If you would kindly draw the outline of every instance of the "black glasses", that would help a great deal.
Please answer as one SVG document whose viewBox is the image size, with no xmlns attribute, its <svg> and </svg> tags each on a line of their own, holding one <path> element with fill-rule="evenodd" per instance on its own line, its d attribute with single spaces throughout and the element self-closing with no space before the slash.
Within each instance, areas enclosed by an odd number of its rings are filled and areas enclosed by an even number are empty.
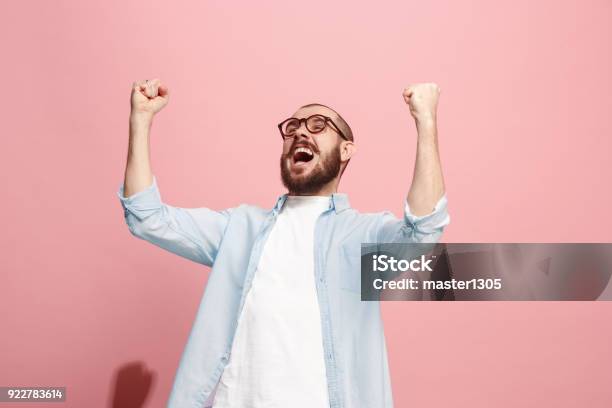
<svg viewBox="0 0 612 408">
<path fill-rule="evenodd" d="M 324 130 L 328 123 L 330 123 L 332 128 L 343 138 L 348 141 L 347 138 L 333 121 L 332 119 L 326 116 L 318 114 L 316 114 L 306 118 L 289 118 L 282 122 L 278 125 L 282 138 L 284 139 L 288 137 L 294 137 L 303 120 L 306 124 L 307 130 L 312 133 L 318 133 Z"/>
</svg>

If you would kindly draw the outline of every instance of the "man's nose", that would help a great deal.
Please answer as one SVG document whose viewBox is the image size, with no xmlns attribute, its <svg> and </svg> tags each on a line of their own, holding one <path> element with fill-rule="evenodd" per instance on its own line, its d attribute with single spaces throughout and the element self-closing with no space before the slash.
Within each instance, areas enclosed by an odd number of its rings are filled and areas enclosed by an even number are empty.
<svg viewBox="0 0 612 408">
<path fill-rule="evenodd" d="M 312 136 L 310 132 L 307 128 L 305 122 L 302 122 L 296 131 L 295 130 L 296 139 L 304 138 L 310 140 L 312 139 Z"/>
</svg>

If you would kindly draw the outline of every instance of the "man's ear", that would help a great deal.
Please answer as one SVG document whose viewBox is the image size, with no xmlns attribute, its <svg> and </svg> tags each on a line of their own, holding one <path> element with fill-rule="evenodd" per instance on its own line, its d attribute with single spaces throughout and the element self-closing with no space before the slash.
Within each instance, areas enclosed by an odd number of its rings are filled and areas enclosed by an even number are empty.
<svg viewBox="0 0 612 408">
<path fill-rule="evenodd" d="M 356 145 L 351 141 L 343 141 L 340 149 L 341 155 L 341 161 L 347 161 L 356 153 L 357 149 Z"/>
</svg>

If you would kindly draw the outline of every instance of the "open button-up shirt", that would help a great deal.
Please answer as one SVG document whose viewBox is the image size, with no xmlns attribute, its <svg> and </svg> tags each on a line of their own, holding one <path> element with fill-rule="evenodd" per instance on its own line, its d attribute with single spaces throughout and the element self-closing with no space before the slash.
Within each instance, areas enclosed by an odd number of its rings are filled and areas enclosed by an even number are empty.
<svg viewBox="0 0 612 408">
<path fill-rule="evenodd" d="M 117 194 L 123 207 L 125 219 L 131 234 L 183 257 L 212 268 L 195 320 L 179 363 L 172 390 L 167 403 L 167 408 L 202 408 L 213 392 L 228 361 L 238 321 L 265 242 L 288 195 L 280 196 L 271 210 L 245 205 L 219 211 L 206 208 L 182 208 L 170 206 L 162 201 L 155 176 L 152 185 L 126 198 L 121 185 Z M 399 219 L 389 212 L 361 213 L 350 207 L 346 194 L 335 193 L 331 197 L 329 208 L 319 216 L 315 226 L 314 275 L 320 311 L 327 381 L 331 408 L 385 408 L 393 406 L 384 334 L 379 302 L 361 301 L 360 295 L 361 243 L 422 242 L 438 242 L 445 226 L 450 222 L 446 194 L 440 198 L 431 213 L 420 217 L 412 214 L 406 200 L 403 217 Z"/>
</svg>

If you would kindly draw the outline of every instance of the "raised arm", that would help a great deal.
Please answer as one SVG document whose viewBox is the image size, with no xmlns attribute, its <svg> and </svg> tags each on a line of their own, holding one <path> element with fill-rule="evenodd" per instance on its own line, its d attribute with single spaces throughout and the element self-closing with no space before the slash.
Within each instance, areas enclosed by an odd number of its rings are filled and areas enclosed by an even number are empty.
<svg viewBox="0 0 612 408">
<path fill-rule="evenodd" d="M 191 260 L 209 266 L 213 264 L 230 217 L 231 210 L 216 211 L 206 208 L 181 208 L 172 206 L 163 202 L 151 168 L 149 147 L 150 131 L 154 115 L 168 103 L 168 89 L 157 80 L 135 82 L 132 87 L 128 154 L 124 182 L 117 193 L 124 211 L 125 220 L 131 233 L 135 236 L 150 242 L 164 249 Z"/>
<path fill-rule="evenodd" d="M 415 121 L 418 135 L 415 167 L 412 182 L 404 207 L 404 219 L 397 219 L 390 213 L 386 213 L 377 232 L 377 242 L 437 242 L 440 238 L 446 225 L 451 221 L 447 209 L 447 201 L 438 149 L 437 130 L 437 108 L 439 93 L 439 87 L 433 83 L 412 84 L 404 90 L 403 95 L 411 114 Z"/>
<path fill-rule="evenodd" d="M 403 95 L 406 102 L 415 121 L 418 135 L 415 165 L 412 183 L 407 198 L 411 210 L 414 215 L 419 216 L 431 213 L 438 202 L 444 194 L 445 190 L 438 148 L 437 131 L 437 108 L 440 89 L 435 83 L 423 83 L 409 86 L 404 90 Z"/>
<path fill-rule="evenodd" d="M 136 81 L 132 86 L 131 99 L 131 111 L 129 121 L 129 143 L 123 190 L 126 197 L 139 192 L 152 184 L 153 176 L 150 160 L 150 131 L 154 115 L 168 103 L 169 95 L 168 90 L 159 79 Z"/>
</svg>

